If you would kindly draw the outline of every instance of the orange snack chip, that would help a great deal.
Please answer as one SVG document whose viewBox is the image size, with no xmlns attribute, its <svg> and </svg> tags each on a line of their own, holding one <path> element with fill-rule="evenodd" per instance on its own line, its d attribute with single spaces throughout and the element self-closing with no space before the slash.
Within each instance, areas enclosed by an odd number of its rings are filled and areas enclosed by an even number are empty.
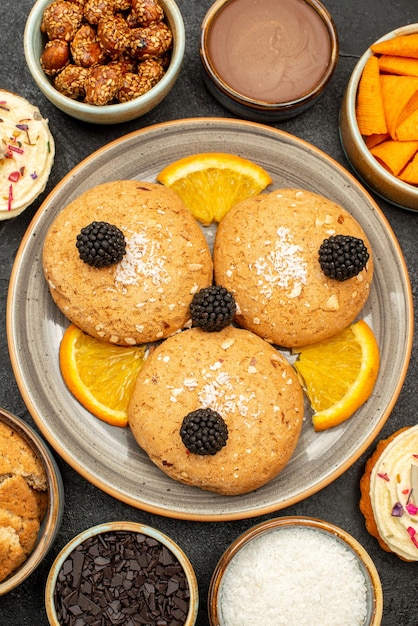
<svg viewBox="0 0 418 626">
<path fill-rule="evenodd" d="M 371 46 L 371 50 L 376 54 L 385 54 L 403 57 L 407 57 L 418 58 L 418 33 L 407 35 L 401 35 L 376 43 Z"/>
<path fill-rule="evenodd" d="M 400 141 L 388 140 L 375 146 L 370 151 L 387 169 L 396 176 L 399 174 L 418 150 L 418 141 Z"/>
<path fill-rule="evenodd" d="M 361 135 L 383 134 L 387 132 L 387 128 L 383 101 L 382 96 L 381 84 L 378 61 L 377 57 L 371 56 L 366 63 L 359 84 L 357 98 L 357 121 Z"/>
<path fill-rule="evenodd" d="M 417 90 L 407 104 L 403 111 L 395 131 L 396 137 L 400 141 L 405 141 L 418 140 L 418 90 Z"/>
<path fill-rule="evenodd" d="M 418 59 L 407 57 L 400 57 L 392 55 L 383 55 L 378 59 L 380 72 L 402 76 L 418 76 Z"/>
<path fill-rule="evenodd" d="M 409 184 L 418 185 L 418 151 L 412 160 L 398 178 L 403 181 L 409 183 Z"/>
<path fill-rule="evenodd" d="M 410 100 L 418 90 L 418 77 L 412 77 L 389 75 L 381 75 L 382 94 L 387 127 L 392 139 L 397 140 L 396 129 L 403 118 L 404 112 Z"/>
<path fill-rule="evenodd" d="M 390 136 L 387 132 L 382 134 L 376 134 L 365 136 L 364 139 L 365 143 L 369 150 L 375 146 L 378 145 L 383 142 L 390 138 Z"/>
</svg>

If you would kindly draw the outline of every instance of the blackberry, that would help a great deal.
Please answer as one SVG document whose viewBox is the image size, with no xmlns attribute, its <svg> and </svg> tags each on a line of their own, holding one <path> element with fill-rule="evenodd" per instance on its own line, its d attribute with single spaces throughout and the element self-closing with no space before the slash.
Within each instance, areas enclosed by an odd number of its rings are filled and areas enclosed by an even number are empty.
<svg viewBox="0 0 418 626">
<path fill-rule="evenodd" d="M 360 273 L 366 265 L 369 258 L 369 254 L 363 240 L 355 237 L 343 235 L 336 235 L 324 240 L 319 249 L 319 260 L 323 273 L 331 278 L 341 281 L 346 280 Z"/>
<path fill-rule="evenodd" d="M 236 304 L 233 295 L 224 287 L 217 285 L 204 288 L 195 294 L 190 305 L 190 309 L 193 326 L 199 327 L 208 332 L 219 331 L 229 325 L 230 325 L 236 312 Z"/>
<path fill-rule="evenodd" d="M 82 229 L 77 236 L 76 246 L 79 252 L 80 259 L 91 266 L 98 268 L 108 267 L 121 261 L 126 251 L 126 244 L 124 236 L 121 230 L 115 226 L 106 222 L 98 222 L 94 221 Z"/>
<path fill-rule="evenodd" d="M 193 411 L 184 417 L 180 431 L 181 438 L 186 448 L 192 453 L 204 456 L 207 455 L 214 455 L 225 446 L 228 438 L 228 429 L 225 422 L 219 413 L 209 408 L 204 408 Z"/>
</svg>

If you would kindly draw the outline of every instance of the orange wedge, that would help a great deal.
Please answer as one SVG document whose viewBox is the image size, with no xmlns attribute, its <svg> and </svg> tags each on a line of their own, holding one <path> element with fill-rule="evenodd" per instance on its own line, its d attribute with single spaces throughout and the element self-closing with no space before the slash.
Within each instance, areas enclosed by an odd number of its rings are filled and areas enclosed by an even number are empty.
<svg viewBox="0 0 418 626">
<path fill-rule="evenodd" d="M 61 341 L 59 355 L 60 367 L 63 378 L 70 391 L 83 406 L 95 416 L 103 421 L 115 426 L 126 427 L 128 423 L 127 409 L 137 375 L 145 360 L 146 346 L 123 347 L 104 342 L 91 337 L 72 324 L 67 328 Z"/>
<path fill-rule="evenodd" d="M 248 160 L 232 154 L 224 153 L 201 153 L 185 157 L 170 164 L 158 174 L 157 181 L 174 190 L 197 220 L 206 225 L 220 221 L 233 205 L 242 200 L 257 194 L 266 188 L 272 181 L 270 175 L 260 166 Z"/>
<path fill-rule="evenodd" d="M 321 431 L 339 425 L 353 415 L 356 410 L 370 397 L 378 374 L 380 357 L 379 348 L 374 333 L 364 320 L 360 320 L 328 340 L 294 350 L 299 356 L 294 365 L 314 413 L 312 419 L 315 431 Z"/>
</svg>

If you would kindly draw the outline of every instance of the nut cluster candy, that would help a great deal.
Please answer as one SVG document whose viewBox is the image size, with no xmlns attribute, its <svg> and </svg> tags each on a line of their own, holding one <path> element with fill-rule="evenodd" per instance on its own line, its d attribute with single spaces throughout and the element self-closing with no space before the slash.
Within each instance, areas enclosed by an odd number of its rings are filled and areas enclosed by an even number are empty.
<svg viewBox="0 0 418 626">
<path fill-rule="evenodd" d="M 55 88 L 66 96 L 95 105 L 102 105 L 131 100 L 147 92 L 162 78 L 169 63 L 173 38 L 171 30 L 165 21 L 164 11 L 156 0 L 55 0 L 44 11 L 41 30 L 47 38 L 40 60 L 44 72 L 51 77 Z"/>
</svg>

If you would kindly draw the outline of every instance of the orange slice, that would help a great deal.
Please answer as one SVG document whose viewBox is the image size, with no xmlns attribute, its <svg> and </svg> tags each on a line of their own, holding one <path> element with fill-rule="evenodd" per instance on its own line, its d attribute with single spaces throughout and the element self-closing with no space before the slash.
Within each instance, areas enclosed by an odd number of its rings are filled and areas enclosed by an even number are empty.
<svg viewBox="0 0 418 626">
<path fill-rule="evenodd" d="M 248 160 L 232 154 L 224 153 L 201 153 L 185 157 L 170 164 L 158 174 L 157 181 L 174 190 L 197 220 L 203 224 L 208 225 L 213 222 L 220 222 L 233 205 L 242 200 L 257 194 L 266 188 L 272 181 L 270 175 L 260 166 Z"/>
<path fill-rule="evenodd" d="M 94 415 L 103 421 L 115 426 L 124 427 L 128 424 L 127 410 L 132 391 L 137 375 L 145 360 L 146 347 L 142 346 L 124 347 L 114 345 L 91 337 L 72 324 L 65 331 L 60 346 L 59 358 L 61 372 L 64 380 L 70 391 L 83 406 Z"/>
<path fill-rule="evenodd" d="M 294 366 L 298 373 L 302 385 L 314 412 L 312 419 L 315 431 L 321 431 L 338 425 L 353 415 L 356 410 L 370 397 L 378 374 L 380 357 L 379 348 L 374 333 L 364 320 L 360 320 L 328 340 L 294 350 L 299 356 Z"/>
</svg>

